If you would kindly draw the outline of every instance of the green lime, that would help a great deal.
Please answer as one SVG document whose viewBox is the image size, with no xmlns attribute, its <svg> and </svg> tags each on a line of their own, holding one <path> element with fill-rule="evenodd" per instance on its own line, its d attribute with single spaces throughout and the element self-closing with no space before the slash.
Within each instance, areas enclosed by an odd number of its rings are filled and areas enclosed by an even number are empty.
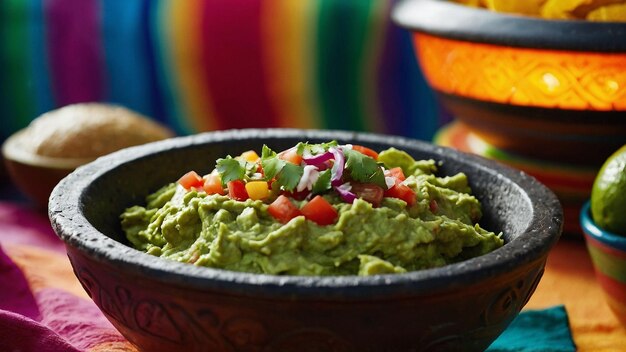
<svg viewBox="0 0 626 352">
<path fill-rule="evenodd" d="M 592 188 L 591 199 L 591 211 L 594 222 L 600 227 L 610 232 L 621 235 L 626 235 L 626 145 L 624 145 L 612 155 L 608 158 L 599 171 Z"/>
</svg>

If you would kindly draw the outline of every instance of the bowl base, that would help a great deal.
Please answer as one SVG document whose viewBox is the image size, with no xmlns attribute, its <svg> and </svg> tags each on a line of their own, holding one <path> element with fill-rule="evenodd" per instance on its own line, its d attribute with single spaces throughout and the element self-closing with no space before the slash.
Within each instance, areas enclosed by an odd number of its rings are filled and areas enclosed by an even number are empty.
<svg viewBox="0 0 626 352">
<path fill-rule="evenodd" d="M 599 166 L 616 150 L 626 142 L 626 120 L 622 111 L 585 111 L 541 108 L 511 105 L 480 101 L 439 92 L 438 97 L 444 106 L 448 108 L 454 116 L 469 126 L 473 132 L 490 144 L 498 148 L 531 157 L 552 161 L 591 166 Z"/>
</svg>

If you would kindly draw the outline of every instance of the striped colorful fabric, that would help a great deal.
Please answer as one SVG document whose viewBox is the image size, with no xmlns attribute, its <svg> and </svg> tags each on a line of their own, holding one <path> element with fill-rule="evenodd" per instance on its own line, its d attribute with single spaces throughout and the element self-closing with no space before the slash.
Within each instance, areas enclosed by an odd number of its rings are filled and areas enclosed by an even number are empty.
<svg viewBox="0 0 626 352">
<path fill-rule="evenodd" d="M 120 104 L 166 123 L 180 134 L 219 129 L 251 127 L 290 127 L 339 129 L 382 132 L 429 140 L 439 125 L 436 106 L 416 63 L 409 33 L 391 23 L 389 12 L 395 0 L 277 0 L 273 1 L 175 0 L 2 0 L 0 6 L 0 142 L 44 112 L 67 104 L 90 101 L 100 101 Z"/>
</svg>

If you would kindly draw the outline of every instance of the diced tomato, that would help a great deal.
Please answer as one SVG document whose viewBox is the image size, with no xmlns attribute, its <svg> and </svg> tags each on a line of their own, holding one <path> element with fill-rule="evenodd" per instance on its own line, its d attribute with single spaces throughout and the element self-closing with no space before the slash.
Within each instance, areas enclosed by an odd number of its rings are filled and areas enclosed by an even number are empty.
<svg viewBox="0 0 626 352">
<path fill-rule="evenodd" d="M 244 182 L 241 180 L 235 180 L 234 181 L 230 181 L 227 185 L 229 193 L 229 197 L 232 199 L 238 200 L 239 201 L 243 201 L 249 198 L 246 189 Z"/>
<path fill-rule="evenodd" d="M 384 192 L 384 196 L 388 197 L 397 198 L 405 201 L 409 207 L 416 203 L 416 193 L 409 187 L 405 185 L 400 182 L 396 182 L 396 184 L 389 189 Z"/>
<path fill-rule="evenodd" d="M 279 159 L 289 162 L 296 165 L 300 165 L 303 161 L 303 157 L 302 156 L 297 154 L 297 150 L 295 148 L 291 148 L 291 149 L 286 150 L 278 154 Z"/>
<path fill-rule="evenodd" d="M 378 153 L 375 151 L 369 148 L 359 145 L 354 145 L 353 144 L 352 149 L 359 152 L 376 160 L 378 159 Z"/>
<path fill-rule="evenodd" d="M 310 192 L 310 191 L 306 189 L 300 192 L 299 192 L 295 190 L 291 191 L 282 191 L 282 194 L 286 196 L 300 201 L 306 199 Z"/>
<path fill-rule="evenodd" d="M 198 175 L 195 171 L 189 171 L 178 180 L 178 183 L 186 189 L 188 190 L 192 188 L 200 188 L 203 186 L 204 182 L 203 178 Z"/>
<path fill-rule="evenodd" d="M 379 207 L 383 198 L 384 192 L 383 188 L 375 184 L 367 183 L 352 183 L 351 191 L 358 197 L 370 203 L 375 207 Z"/>
<path fill-rule="evenodd" d="M 437 201 L 433 199 L 433 200 L 430 201 L 429 206 L 430 211 L 435 214 L 436 213 L 437 213 L 439 207 Z"/>
<path fill-rule="evenodd" d="M 204 181 L 203 188 L 205 192 L 209 195 L 216 194 L 224 195 L 225 191 L 222 185 L 221 181 L 221 177 L 217 174 L 209 174 L 204 177 Z"/>
<path fill-rule="evenodd" d="M 287 223 L 292 219 L 298 216 L 302 215 L 300 211 L 297 206 L 293 203 L 284 195 L 280 195 L 277 199 L 268 206 L 268 212 L 276 219 L 282 223 Z"/>
<path fill-rule="evenodd" d="M 401 167 L 396 167 L 388 170 L 390 176 L 394 177 L 401 182 L 405 180 L 406 178 Z"/>
<path fill-rule="evenodd" d="M 254 200 L 266 199 L 269 195 L 269 187 L 267 181 L 252 181 L 245 184 L 245 188 L 249 197 Z"/>
<path fill-rule="evenodd" d="M 323 226 L 333 224 L 336 220 L 338 215 L 337 211 L 333 208 L 331 204 L 322 197 L 318 195 L 302 207 L 300 211 L 307 219 L 312 221 L 318 224 Z"/>
</svg>

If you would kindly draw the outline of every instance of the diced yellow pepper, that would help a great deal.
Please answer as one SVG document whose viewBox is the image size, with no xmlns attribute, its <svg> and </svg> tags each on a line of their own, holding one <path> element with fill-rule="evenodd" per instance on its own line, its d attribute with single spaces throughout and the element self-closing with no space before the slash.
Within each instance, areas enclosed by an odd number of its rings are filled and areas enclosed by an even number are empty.
<svg viewBox="0 0 626 352">
<path fill-rule="evenodd" d="M 252 150 L 249 151 L 242 153 L 240 157 L 245 161 L 255 163 L 253 162 L 257 162 L 260 158 L 256 152 Z"/>
<path fill-rule="evenodd" d="M 245 187 L 247 192 L 250 199 L 257 200 L 263 199 L 269 197 L 269 189 L 267 181 L 252 181 L 247 183 L 246 183 Z"/>
</svg>

